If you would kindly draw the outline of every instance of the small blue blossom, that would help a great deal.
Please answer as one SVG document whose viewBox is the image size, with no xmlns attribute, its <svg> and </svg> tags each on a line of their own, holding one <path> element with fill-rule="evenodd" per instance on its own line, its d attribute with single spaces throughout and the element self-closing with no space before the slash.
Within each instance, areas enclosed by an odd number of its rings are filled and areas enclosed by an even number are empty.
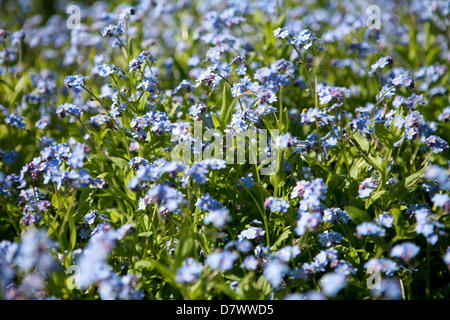
<svg viewBox="0 0 450 320">
<path fill-rule="evenodd" d="M 215 251 L 210 253 L 207 257 L 205 261 L 205 265 L 210 267 L 214 270 L 219 270 L 223 272 L 227 271 L 233 268 L 235 262 L 238 258 L 238 254 L 234 251 L 223 250 L 221 251 Z"/>
<path fill-rule="evenodd" d="M 338 293 L 340 291 L 347 285 L 348 281 L 345 275 L 344 275 L 340 273 L 333 272 L 331 272 L 326 274 L 320 279 L 319 283 L 322 290 L 323 294 L 329 297 L 335 297 Z"/>
<path fill-rule="evenodd" d="M 393 60 L 392 57 L 388 56 L 384 57 L 381 57 L 376 63 L 371 66 L 371 71 L 370 69 L 369 75 L 373 75 L 377 70 L 382 69 L 386 66 L 388 65 L 392 65 L 393 64 Z"/>
<path fill-rule="evenodd" d="M 362 237 L 371 235 L 379 237 L 385 236 L 385 229 L 372 222 L 363 222 L 363 223 L 357 226 L 356 228 L 356 232 L 358 237 Z"/>
<path fill-rule="evenodd" d="M 25 118 L 21 115 L 20 115 L 12 113 L 8 115 L 7 115 L 5 119 L 5 121 L 8 125 L 16 127 L 20 129 L 24 129 L 26 126 L 26 122 Z"/>
<path fill-rule="evenodd" d="M 231 217 L 227 208 L 218 208 L 220 209 L 216 209 L 209 211 L 209 212 L 205 218 L 204 221 L 205 224 L 213 224 L 216 228 L 221 229 L 225 227 L 231 220 Z"/>
<path fill-rule="evenodd" d="M 246 177 L 241 177 L 238 181 L 238 186 L 246 188 L 250 188 L 255 185 L 253 177 L 253 173 L 250 173 L 245 176 Z"/>
<path fill-rule="evenodd" d="M 241 242 L 244 239 L 253 240 L 251 239 L 261 240 L 265 233 L 265 231 L 260 227 L 256 227 L 252 226 L 247 229 L 243 230 L 238 236 L 238 238 Z"/>
<path fill-rule="evenodd" d="M 264 206 L 269 208 L 271 212 L 283 212 L 283 213 L 287 212 L 288 209 L 290 205 L 289 206 L 289 202 L 283 199 L 278 198 L 274 197 L 270 197 L 266 199 L 264 203 Z"/>
<path fill-rule="evenodd" d="M 283 262 L 276 258 L 273 258 L 268 261 L 264 266 L 263 273 L 264 276 L 270 283 L 275 290 L 279 288 L 282 280 L 288 274 L 290 270 L 288 266 L 285 262 Z"/>
<path fill-rule="evenodd" d="M 183 262 L 182 266 L 178 268 L 176 272 L 175 279 L 178 283 L 185 284 L 190 283 L 194 283 L 199 280 L 200 275 L 203 270 L 203 266 L 198 262 L 193 259 L 194 258 L 189 257 Z"/>
<path fill-rule="evenodd" d="M 390 228 L 393 226 L 394 220 L 394 216 L 391 214 L 387 212 L 384 212 L 375 218 L 375 222 L 379 224 L 379 225 L 383 227 Z"/>
<path fill-rule="evenodd" d="M 71 75 L 66 77 L 64 81 L 64 84 L 69 88 L 79 89 L 84 86 L 84 81 L 87 79 L 89 79 L 89 77 L 78 75 Z"/>
<path fill-rule="evenodd" d="M 400 259 L 404 262 L 407 263 L 419 253 L 420 249 L 420 247 L 413 243 L 409 242 L 404 242 L 406 243 L 399 244 L 395 246 L 391 249 L 390 255 L 391 257 L 395 257 Z"/>
<path fill-rule="evenodd" d="M 205 112 L 207 108 L 205 104 L 203 103 L 199 103 L 195 104 L 189 108 L 189 113 L 194 119 L 198 119 L 200 115 L 201 115 Z"/>
<path fill-rule="evenodd" d="M 341 234 L 338 232 L 327 230 L 323 231 L 325 232 L 318 234 L 319 239 L 319 243 L 320 242 L 322 246 L 327 247 L 334 246 L 342 241 L 343 238 Z"/>
<path fill-rule="evenodd" d="M 250 270 L 256 270 L 260 263 L 260 260 L 253 255 L 252 255 L 245 257 L 244 260 L 241 265 L 242 268 Z"/>
<path fill-rule="evenodd" d="M 147 92 L 153 93 L 156 92 L 158 83 L 159 82 L 157 78 L 152 76 L 148 76 L 150 77 L 145 77 L 136 87 L 137 89 L 141 89 Z"/>
</svg>

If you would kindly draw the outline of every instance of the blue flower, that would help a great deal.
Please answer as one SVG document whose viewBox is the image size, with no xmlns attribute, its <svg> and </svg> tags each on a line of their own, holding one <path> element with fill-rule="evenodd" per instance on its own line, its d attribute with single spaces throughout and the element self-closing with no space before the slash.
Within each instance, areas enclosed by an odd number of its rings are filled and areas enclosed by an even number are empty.
<svg viewBox="0 0 450 320">
<path fill-rule="evenodd" d="M 347 88 L 341 87 L 327 86 L 323 86 L 319 88 L 317 93 L 321 104 L 327 104 L 331 102 L 335 102 L 339 103 L 343 101 L 345 96 L 349 94 L 349 90 Z M 325 112 L 318 110 L 320 109 L 315 108 L 316 113 L 321 114 L 326 114 Z M 328 114 L 327 117 L 329 117 Z"/>
<path fill-rule="evenodd" d="M 234 251 L 223 250 L 219 251 L 215 251 L 210 253 L 207 257 L 204 264 L 212 268 L 212 270 L 219 270 L 223 272 L 227 271 L 233 268 L 235 262 L 238 258 L 238 253 Z"/>
<path fill-rule="evenodd" d="M 272 258 L 274 259 L 269 259 L 269 260 L 264 266 L 263 274 L 264 276 L 270 283 L 275 290 L 279 288 L 282 280 L 288 274 L 290 270 L 287 264 L 276 258 Z"/>
<path fill-rule="evenodd" d="M 400 74 L 394 78 L 389 80 L 389 84 L 395 87 L 402 86 L 400 87 L 405 87 L 414 88 L 415 82 L 413 78 L 411 76 L 407 75 Z"/>
<path fill-rule="evenodd" d="M 225 160 L 222 160 L 213 158 L 209 158 L 201 161 L 192 165 L 190 169 L 187 172 L 187 176 L 191 177 L 197 182 L 201 184 L 205 184 L 208 180 L 207 176 L 211 170 L 218 170 L 223 169 L 227 166 Z"/>
<path fill-rule="evenodd" d="M 277 136 L 275 143 L 276 146 L 280 148 L 285 148 L 290 146 L 292 142 L 292 136 L 288 131 L 288 133 L 281 135 Z"/>
<path fill-rule="evenodd" d="M 372 65 L 369 74 L 370 75 L 374 74 L 377 70 L 382 69 L 386 66 L 389 65 L 393 64 L 393 60 L 392 57 L 388 56 L 384 57 L 381 57 L 376 63 Z"/>
<path fill-rule="evenodd" d="M 335 225 L 339 222 L 347 223 L 351 218 L 346 211 L 339 208 L 326 208 L 323 212 L 323 221 L 328 221 L 333 222 Z"/>
<path fill-rule="evenodd" d="M 255 239 L 260 240 L 264 236 L 265 232 L 261 227 L 256 227 L 252 226 L 242 231 L 241 232 L 238 236 L 238 238 L 241 242 L 244 239 L 248 239 L 250 240 Z"/>
<path fill-rule="evenodd" d="M 450 266 L 450 251 L 448 248 L 447 251 L 444 255 L 443 258 L 444 263 L 448 266 Z"/>
<path fill-rule="evenodd" d="M 346 276 L 341 273 L 331 272 L 326 274 L 320 279 L 319 284 L 322 290 L 323 294 L 329 297 L 334 297 L 347 285 L 348 281 Z"/>
<path fill-rule="evenodd" d="M 66 114 L 66 112 L 78 117 L 81 115 L 81 109 L 72 104 L 71 104 L 66 103 L 57 107 L 56 113 L 60 118 L 64 118 Z"/>
<path fill-rule="evenodd" d="M 107 36 L 109 37 L 118 36 L 124 34 L 124 32 L 123 28 L 119 25 L 115 26 L 110 24 L 111 25 L 105 26 L 101 33 L 103 37 Z"/>
<path fill-rule="evenodd" d="M 289 207 L 290 206 L 288 201 L 280 198 L 272 197 L 270 197 L 266 199 L 264 203 L 264 206 L 269 208 L 271 212 L 282 212 L 286 213 Z"/>
<path fill-rule="evenodd" d="M 353 267 L 351 263 L 344 260 L 338 260 L 337 264 L 335 267 L 334 272 L 346 275 L 346 276 L 350 274 L 355 274 L 358 269 L 354 267 Z"/>
<path fill-rule="evenodd" d="M 84 216 L 84 220 L 87 224 L 92 225 L 95 221 L 98 215 L 98 211 L 97 210 L 93 210 L 89 212 Z"/>
<path fill-rule="evenodd" d="M 326 199 L 327 186 L 321 178 L 317 178 L 312 181 L 306 181 L 302 180 L 297 182 L 291 193 L 291 198 L 296 198 L 301 196 L 303 198 L 300 202 L 299 212 L 311 210 L 315 211 L 321 207 L 321 201 Z"/>
<path fill-rule="evenodd" d="M 364 268 L 373 270 L 384 273 L 388 276 L 393 276 L 395 272 L 399 270 L 400 269 L 396 262 L 390 259 L 386 258 L 372 258 L 364 264 Z"/>
<path fill-rule="evenodd" d="M 15 258 L 15 262 L 21 270 L 28 271 L 36 267 L 42 274 L 46 274 L 56 268 L 56 261 L 51 254 L 51 250 L 56 247 L 56 243 L 47 237 L 46 231 L 40 230 L 30 229 L 22 235 L 21 242 L 17 254 Z"/>
<path fill-rule="evenodd" d="M 283 28 L 279 27 L 274 30 L 273 31 L 274 36 L 278 38 L 282 38 L 283 39 L 292 37 L 292 35 L 288 28 Z"/>
<path fill-rule="evenodd" d="M 97 69 L 98 75 L 105 78 L 115 73 L 122 77 L 126 78 L 126 76 L 122 71 L 122 70 L 114 65 L 104 64 L 103 64 L 97 67 Z"/>
<path fill-rule="evenodd" d="M 417 223 L 414 229 L 419 234 L 425 236 L 428 242 L 433 245 L 437 242 L 439 235 L 445 235 L 445 232 L 442 230 L 446 227 L 434 217 L 431 213 L 430 209 L 425 207 L 421 207 L 413 210 L 412 211 L 416 219 Z"/>
<path fill-rule="evenodd" d="M 173 212 L 186 203 L 184 195 L 176 189 L 170 186 L 163 184 L 157 184 L 147 191 L 146 197 L 153 203 L 157 203 L 161 206 L 164 206 L 169 212 Z"/>
<path fill-rule="evenodd" d="M 84 149 L 82 145 L 77 145 L 74 149 L 70 157 L 67 161 L 67 165 L 68 164 L 74 168 L 82 168 L 84 165 L 85 153 Z"/>
<path fill-rule="evenodd" d="M 260 261 L 258 258 L 253 255 L 252 255 L 245 257 L 243 262 L 241 265 L 242 268 L 250 270 L 256 270 L 256 269 L 259 265 Z"/>
<path fill-rule="evenodd" d="M 238 181 L 238 186 L 248 188 L 248 189 L 255 185 L 253 177 L 253 173 L 250 173 L 245 176 L 246 177 L 241 177 Z"/>
<path fill-rule="evenodd" d="M 356 227 L 356 233 L 358 237 L 368 236 L 371 235 L 379 237 L 385 236 L 385 229 L 372 222 L 368 222 L 366 221 Z"/>
<path fill-rule="evenodd" d="M 450 180 L 448 172 L 443 168 L 437 165 L 432 165 L 427 168 L 427 169 L 425 173 L 425 177 L 428 179 L 434 180 L 438 183 L 439 187 L 443 190 L 450 190 Z"/>
<path fill-rule="evenodd" d="M 105 78 L 113 74 L 114 72 L 114 66 L 106 64 L 103 64 L 99 66 L 98 65 L 97 70 L 98 74 L 102 77 L 106 77 Z"/>
<path fill-rule="evenodd" d="M 332 248 L 330 249 L 322 250 L 314 257 L 312 265 L 317 271 L 324 271 L 326 266 L 330 263 L 335 261 L 338 257 L 337 252 L 338 251 Z"/>
<path fill-rule="evenodd" d="M 367 178 L 360 183 L 358 193 L 360 198 L 365 198 L 369 197 L 374 190 L 378 187 L 379 182 L 376 178 L 370 177 L 368 178 Z"/>
<path fill-rule="evenodd" d="M 438 207 L 444 207 L 448 206 L 450 199 L 448 194 L 444 194 L 436 193 L 431 199 L 434 205 L 435 205 Z"/>
<path fill-rule="evenodd" d="M 143 62 L 147 61 L 152 62 L 156 62 L 156 60 L 150 52 L 146 50 L 143 50 L 139 55 L 137 59 L 138 59 Z"/>
<path fill-rule="evenodd" d="M 402 300 L 402 289 L 399 280 L 395 278 L 391 278 L 387 279 L 381 278 L 379 283 L 373 286 L 371 290 L 371 296 L 376 299 L 382 298 L 389 300 Z"/>
<path fill-rule="evenodd" d="M 101 299 L 109 299 L 113 300 L 120 299 L 142 299 L 142 292 L 135 289 L 136 285 L 136 279 L 129 275 L 121 277 L 117 274 L 107 262 L 107 260 L 111 252 L 116 246 L 123 234 L 122 230 L 115 231 L 107 224 L 101 224 L 94 230 L 90 239 L 87 245 L 76 261 L 80 269 L 79 276 L 79 284 L 84 291 L 90 286 L 94 284 L 98 287 Z M 125 228 L 129 229 L 129 225 Z"/>
<path fill-rule="evenodd" d="M 79 89 L 84 86 L 84 80 L 90 78 L 88 77 L 87 77 L 79 75 L 71 75 L 66 77 L 64 81 L 64 84 L 69 88 Z"/>
<path fill-rule="evenodd" d="M 247 75 L 246 74 L 247 68 L 242 64 L 240 65 L 236 68 L 236 73 L 241 76 Z"/>
<path fill-rule="evenodd" d="M 318 212 L 299 211 L 300 217 L 297 221 L 295 231 L 297 235 L 301 236 L 301 235 L 305 234 L 306 231 L 315 231 L 318 229 L 319 225 L 322 221 L 322 217 L 320 213 Z"/>
<path fill-rule="evenodd" d="M 394 126 L 401 128 L 402 128 L 405 123 L 405 119 L 401 116 L 396 116 L 394 119 Z"/>
<path fill-rule="evenodd" d="M 187 93 L 195 91 L 195 85 L 191 80 L 185 79 L 180 82 L 180 84 L 174 89 L 173 93 L 176 94 L 182 89 Z"/>
<path fill-rule="evenodd" d="M 205 218 L 204 221 L 205 224 L 213 224 L 216 228 L 221 229 L 225 227 L 226 227 L 227 223 L 231 221 L 231 217 L 227 208 L 218 208 L 220 209 L 215 209 L 210 211 Z"/>
<path fill-rule="evenodd" d="M 448 144 L 446 141 L 439 137 L 434 135 L 430 135 L 425 141 L 428 147 L 435 153 L 437 153 L 445 151 L 448 149 Z"/>
<path fill-rule="evenodd" d="M 392 227 L 394 222 L 394 218 L 393 215 L 388 212 L 384 212 L 375 218 L 375 222 L 379 224 L 379 225 L 387 228 L 391 228 Z"/>
<path fill-rule="evenodd" d="M 211 210 L 211 211 L 219 209 L 222 207 L 222 204 L 207 193 L 201 195 L 201 197 L 197 199 L 196 205 L 200 210 L 205 211 Z"/>
<path fill-rule="evenodd" d="M 276 252 L 274 256 L 280 259 L 281 261 L 288 262 L 291 260 L 289 259 L 296 258 L 299 254 L 300 256 L 301 251 L 299 247 L 297 246 L 292 246 L 288 245 L 283 247 Z"/>
<path fill-rule="evenodd" d="M 19 158 L 19 154 L 17 151 L 13 150 L 6 152 L 4 150 L 0 149 L 0 156 L 6 164 L 11 165 L 15 162 L 15 160 Z"/>
<path fill-rule="evenodd" d="M 412 127 L 410 127 L 406 129 L 404 137 L 408 139 L 409 140 L 415 139 L 413 138 L 419 134 L 419 133 L 417 129 L 418 128 Z"/>
<path fill-rule="evenodd" d="M 108 115 L 102 114 L 97 114 L 99 115 L 92 116 L 89 121 L 93 128 L 99 128 L 99 126 L 110 121 L 111 119 Z"/>
<path fill-rule="evenodd" d="M 241 82 L 235 82 L 232 87 L 231 90 L 232 97 L 237 97 L 241 95 L 247 91 L 248 89 L 246 84 Z"/>
<path fill-rule="evenodd" d="M 85 239 L 89 239 L 90 238 L 90 234 L 91 234 L 90 230 L 84 229 L 80 229 L 80 230 L 79 234 L 81 238 Z"/>
<path fill-rule="evenodd" d="M 137 89 L 141 89 L 148 92 L 152 93 L 156 91 L 157 89 L 158 80 L 156 77 L 150 76 L 146 76 L 136 87 Z"/>
<path fill-rule="evenodd" d="M 189 113 L 194 119 L 198 119 L 199 115 L 201 115 L 205 112 L 207 108 L 205 104 L 201 102 L 196 104 L 195 104 L 189 108 Z"/>
<path fill-rule="evenodd" d="M 21 115 L 19 115 L 12 113 L 8 115 L 7 115 L 5 119 L 5 122 L 9 125 L 14 126 L 20 129 L 24 129 L 26 127 L 26 123 L 25 118 Z"/>
<path fill-rule="evenodd" d="M 181 267 L 178 268 L 176 272 L 175 279 L 178 282 L 182 284 L 190 283 L 194 283 L 199 280 L 200 275 L 203 270 L 203 266 L 192 258 L 188 257 L 189 258 L 186 258 Z"/>
<path fill-rule="evenodd" d="M 337 232 L 328 230 L 323 231 L 325 232 L 319 234 L 318 237 L 319 237 L 319 241 L 321 244 L 321 245 L 325 247 L 334 246 L 342 241 L 343 238 L 341 234 Z"/>
<path fill-rule="evenodd" d="M 400 258 L 403 262 L 407 263 L 419 253 L 420 249 L 420 247 L 415 244 L 411 242 L 404 242 L 406 243 L 399 244 L 395 246 L 391 249 L 390 256 L 393 257 Z"/>
</svg>

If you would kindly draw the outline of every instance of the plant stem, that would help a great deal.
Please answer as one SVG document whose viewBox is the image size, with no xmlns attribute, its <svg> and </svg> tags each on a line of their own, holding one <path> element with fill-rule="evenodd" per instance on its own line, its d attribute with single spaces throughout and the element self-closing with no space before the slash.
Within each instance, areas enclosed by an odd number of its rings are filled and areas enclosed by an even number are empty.
<svg viewBox="0 0 450 320">
<path fill-rule="evenodd" d="M 248 189 L 247 191 L 254 201 L 258 209 L 259 210 L 263 220 L 265 228 L 266 239 L 267 245 L 268 246 L 270 247 L 270 242 L 269 227 L 267 218 L 264 210 L 262 210 L 258 202 L 251 192 Z"/>
</svg>

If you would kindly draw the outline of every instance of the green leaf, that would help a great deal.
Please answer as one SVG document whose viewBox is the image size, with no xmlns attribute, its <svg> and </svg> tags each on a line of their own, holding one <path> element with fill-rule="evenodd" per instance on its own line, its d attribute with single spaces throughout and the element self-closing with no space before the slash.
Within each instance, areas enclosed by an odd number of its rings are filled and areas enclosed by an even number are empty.
<svg viewBox="0 0 450 320">
<path fill-rule="evenodd" d="M 118 196 L 129 202 L 130 202 L 130 204 L 134 205 L 134 201 L 136 200 L 136 196 L 134 194 L 134 199 L 130 198 L 131 197 L 117 187 L 111 184 L 110 183 L 109 189 L 114 192 L 112 194 L 117 197 Z"/>
<path fill-rule="evenodd" d="M 75 223 L 73 216 L 70 216 L 69 219 L 70 240 L 70 246 L 69 251 L 70 251 L 74 250 L 76 246 L 77 234 Z"/>
<path fill-rule="evenodd" d="M 115 157 L 111 156 L 110 159 L 113 163 L 117 165 L 122 171 L 126 171 L 125 170 L 128 166 L 128 161 L 125 159 L 119 157 Z"/>
<path fill-rule="evenodd" d="M 356 132 L 353 136 L 353 139 L 355 143 L 356 141 L 357 148 L 361 151 L 365 153 L 368 153 L 370 149 L 370 145 L 369 143 L 364 137 L 357 133 Z"/>
<path fill-rule="evenodd" d="M 281 14 L 280 16 L 275 23 L 275 26 L 278 27 L 284 27 L 286 22 L 287 16 L 286 14 Z"/>
<path fill-rule="evenodd" d="M 141 97 L 139 103 L 139 110 L 141 114 L 144 114 L 146 110 L 146 103 L 148 99 L 149 95 L 149 93 L 148 92 L 144 92 Z"/>
<path fill-rule="evenodd" d="M 233 98 L 231 92 L 231 88 L 229 84 L 225 83 L 223 88 L 222 101 L 222 106 L 220 112 L 220 118 L 222 119 L 222 123 L 226 123 L 225 124 L 229 123 L 229 122 L 231 118 L 231 111 Z"/>
<path fill-rule="evenodd" d="M 270 181 L 270 182 L 276 191 L 278 189 L 280 182 L 280 178 L 278 174 L 271 174 L 269 179 Z M 281 171 L 281 168 L 280 169 Z"/>
<path fill-rule="evenodd" d="M 16 85 L 14 89 L 14 92 L 9 102 L 12 107 L 13 105 L 20 95 L 21 95 L 25 88 L 28 83 L 29 76 L 28 74 L 24 74 L 19 80 Z"/>
<path fill-rule="evenodd" d="M 385 190 L 381 190 L 379 191 L 373 192 L 370 196 L 370 198 L 366 201 L 365 206 L 366 211 L 372 203 L 373 203 L 382 196 L 388 192 Z"/>
<path fill-rule="evenodd" d="M 139 270 L 148 269 L 152 269 L 153 267 L 153 262 L 149 260 L 138 260 L 140 261 L 136 261 L 135 266 L 136 269 Z"/>
<path fill-rule="evenodd" d="M 221 118 L 216 114 L 212 114 L 212 120 L 214 125 L 216 129 L 218 129 L 222 131 L 226 128 L 226 126 Z"/>
<path fill-rule="evenodd" d="M 269 131 L 270 134 L 274 128 L 275 129 L 274 125 L 272 123 L 268 118 L 264 117 L 262 117 L 264 123 L 266 127 Z"/>
<path fill-rule="evenodd" d="M 375 131 L 376 135 L 380 141 L 383 145 L 390 149 L 393 149 L 394 145 L 394 141 L 393 134 L 387 129 L 383 123 L 377 122 L 375 124 Z"/>
<path fill-rule="evenodd" d="M 286 227 L 283 232 L 278 238 L 273 245 L 272 244 L 271 250 L 276 250 L 280 248 L 284 240 L 288 239 L 291 236 L 292 232 L 291 228 L 290 227 Z"/>
<path fill-rule="evenodd" d="M 194 254 L 195 243 L 194 239 L 194 235 L 189 231 L 188 231 L 180 237 L 180 239 L 179 243 L 176 247 L 174 255 L 175 259 L 175 264 L 180 266 L 182 262 L 188 257 L 192 257 Z"/>
<path fill-rule="evenodd" d="M 427 170 L 428 166 L 424 166 L 423 168 L 416 172 L 410 175 L 404 179 L 397 182 L 393 187 L 388 190 L 388 192 L 383 195 L 384 201 L 387 203 L 401 198 L 405 192 L 409 192 L 410 187 L 411 188 L 415 186 L 414 182 L 419 178 L 424 175 L 425 171 Z"/>
<path fill-rule="evenodd" d="M 329 172 L 315 160 L 308 156 L 309 155 L 303 154 L 305 155 L 302 155 L 304 159 L 313 170 L 317 176 L 318 177 L 323 178 L 326 182 L 328 175 L 332 174 Z"/>
<path fill-rule="evenodd" d="M 171 109 L 170 110 L 168 114 L 169 117 L 173 117 L 174 115 L 181 103 L 171 103 L 173 104 Z"/>
<path fill-rule="evenodd" d="M 377 155 L 375 155 L 375 156 L 371 154 L 371 148 L 369 142 L 363 137 L 357 133 L 355 135 L 354 133 L 352 140 L 355 146 L 363 155 L 364 160 L 370 165 L 374 168 L 378 170 L 379 172 L 383 172 L 383 160 Z"/>
<path fill-rule="evenodd" d="M 138 236 L 138 237 L 142 237 L 146 238 L 151 236 L 153 233 L 154 232 L 141 232 L 143 233 L 139 233 Z"/>
<path fill-rule="evenodd" d="M 93 189 L 85 188 L 82 192 L 79 199 L 77 209 L 77 214 L 80 215 L 85 215 L 89 210 L 91 206 L 92 200 L 93 202 L 92 196 L 97 190 L 98 189 Z"/>
<path fill-rule="evenodd" d="M 345 210 L 350 216 L 353 222 L 358 225 L 365 221 L 370 221 L 372 220 L 370 216 L 367 212 L 367 211 L 351 206 L 348 206 L 344 208 Z"/>
</svg>

